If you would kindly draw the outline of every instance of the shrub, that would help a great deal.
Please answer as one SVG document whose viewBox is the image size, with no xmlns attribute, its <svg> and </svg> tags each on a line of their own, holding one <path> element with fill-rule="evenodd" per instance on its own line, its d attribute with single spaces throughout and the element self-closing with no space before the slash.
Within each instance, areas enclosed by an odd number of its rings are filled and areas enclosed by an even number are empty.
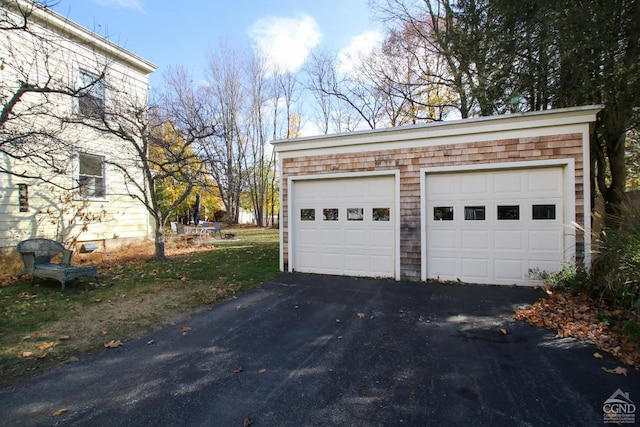
<svg viewBox="0 0 640 427">
<path fill-rule="evenodd" d="M 640 342 L 640 324 L 633 320 L 628 320 L 624 322 L 622 331 L 625 336 L 632 340 L 636 342 Z"/>
<path fill-rule="evenodd" d="M 599 297 L 619 308 L 640 308 L 640 214 L 637 208 L 630 204 L 624 204 L 619 217 L 615 218 L 612 222 L 615 226 L 609 226 L 594 241 L 595 256 L 592 266 L 592 279 L 599 292 Z"/>
<path fill-rule="evenodd" d="M 554 272 L 550 272 L 545 270 L 541 270 L 537 268 L 529 270 L 529 277 L 535 280 L 541 280 L 547 289 L 570 289 L 584 292 L 590 295 L 592 294 L 592 284 L 589 275 L 581 270 L 577 270 L 573 265 L 565 264 L 560 271 Z"/>
</svg>

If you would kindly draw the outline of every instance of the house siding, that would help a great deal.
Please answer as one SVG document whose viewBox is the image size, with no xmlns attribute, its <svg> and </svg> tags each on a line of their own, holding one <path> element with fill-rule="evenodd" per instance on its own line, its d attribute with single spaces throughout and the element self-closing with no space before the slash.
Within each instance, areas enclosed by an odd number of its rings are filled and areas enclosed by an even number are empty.
<svg viewBox="0 0 640 427">
<path fill-rule="evenodd" d="M 574 159 L 575 167 L 575 222 L 584 228 L 585 222 L 584 182 L 585 178 L 583 157 L 584 149 L 584 135 L 580 133 L 554 134 L 531 137 L 500 139 L 438 145 L 428 145 L 416 147 L 372 151 L 302 156 L 286 156 L 281 161 L 282 200 L 288 200 L 288 177 L 297 176 L 379 171 L 400 171 L 400 266 L 402 279 L 419 280 L 421 276 L 421 168 L 492 164 L 497 163 L 504 164 L 534 160 Z M 284 202 L 281 209 L 282 227 L 282 258 L 285 266 L 289 261 L 288 206 Z M 581 265 L 584 261 L 584 235 L 578 232 L 576 236 L 576 262 Z"/>
<path fill-rule="evenodd" d="M 69 166 L 62 172 L 47 171 L 49 182 L 16 176 L 22 171 L 33 172 L 35 167 L 27 162 L 17 162 L 5 155 L 0 155 L 2 166 L 15 174 L 0 173 L 0 249 L 8 250 L 24 239 L 34 237 L 52 238 L 67 244 L 74 242 L 100 242 L 102 246 L 123 244 L 148 237 L 152 229 L 148 212 L 142 203 L 130 196 L 125 177 L 115 168 L 105 165 L 105 197 L 94 199 L 81 199 L 71 189 L 77 187 L 75 157 L 80 152 L 104 157 L 107 162 L 130 162 L 136 157 L 129 144 L 112 135 L 94 132 L 87 128 L 66 125 L 58 137 L 68 145 L 68 152 L 57 152 L 58 160 Z M 146 102 L 149 86 L 149 74 L 156 70 L 154 65 L 48 9 L 37 7 L 30 16 L 30 31 L 43 38 L 33 37 L 23 31 L 5 31 L 0 34 L 0 57 L 12 64 L 0 70 L 1 88 L 4 96 L 13 92 L 22 77 L 19 70 L 29 70 L 29 78 L 35 80 L 53 78 L 70 87 L 77 87 L 81 69 L 91 72 L 106 72 L 105 106 L 114 102 L 115 94 L 108 87 L 116 87 L 139 100 Z M 78 113 L 78 99 L 51 94 L 44 105 L 49 112 L 70 116 Z M 20 184 L 27 184 L 29 193 L 29 209 L 20 213 L 18 189 Z M 60 127 L 60 122 L 42 115 L 28 116 L 39 125 Z M 37 95 L 27 94 L 16 108 L 17 112 L 41 101 Z M 143 171 L 130 168 L 129 173 L 139 181 Z M 87 224 L 80 219 L 85 213 L 96 218 Z M 28 3 L 18 0 L 23 7 L 30 7 Z M 33 122 L 25 122 L 28 127 Z"/>
</svg>

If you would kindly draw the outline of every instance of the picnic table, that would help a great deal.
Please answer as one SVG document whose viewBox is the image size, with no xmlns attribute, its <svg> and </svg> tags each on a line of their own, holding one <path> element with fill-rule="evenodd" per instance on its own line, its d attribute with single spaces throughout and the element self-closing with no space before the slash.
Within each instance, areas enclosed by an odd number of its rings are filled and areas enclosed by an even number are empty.
<svg viewBox="0 0 640 427">
<path fill-rule="evenodd" d="M 220 222 L 208 223 L 204 222 L 199 225 L 185 225 L 182 227 L 184 235 L 195 235 L 201 238 L 209 234 L 213 237 L 217 234 L 222 235 L 221 231 L 222 223 Z M 180 231 L 177 232 L 180 234 Z"/>
</svg>

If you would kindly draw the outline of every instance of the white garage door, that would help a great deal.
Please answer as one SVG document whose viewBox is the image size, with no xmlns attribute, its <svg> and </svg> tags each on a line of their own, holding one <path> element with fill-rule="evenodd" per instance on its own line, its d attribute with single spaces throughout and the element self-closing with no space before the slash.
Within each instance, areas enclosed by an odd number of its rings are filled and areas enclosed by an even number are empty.
<svg viewBox="0 0 640 427">
<path fill-rule="evenodd" d="M 564 215 L 563 173 L 560 167 L 534 169 L 433 174 L 428 174 L 426 180 L 426 219 L 427 277 L 443 280 L 459 280 L 472 283 L 505 284 L 532 285 L 530 269 L 551 272 L 560 270 L 564 257 L 563 219 Z"/>
<path fill-rule="evenodd" d="M 293 252 L 290 260 L 295 271 L 314 273 L 374 277 L 395 277 L 395 242 L 396 236 L 394 227 L 395 185 L 393 176 L 374 176 L 365 178 L 349 178 L 294 181 L 292 188 L 291 237 Z"/>
</svg>

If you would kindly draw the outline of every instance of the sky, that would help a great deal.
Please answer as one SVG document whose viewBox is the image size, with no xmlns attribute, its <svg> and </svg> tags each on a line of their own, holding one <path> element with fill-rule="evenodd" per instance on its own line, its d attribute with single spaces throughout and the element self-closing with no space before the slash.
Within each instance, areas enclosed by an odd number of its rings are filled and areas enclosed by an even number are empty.
<svg viewBox="0 0 640 427">
<path fill-rule="evenodd" d="M 381 40 L 380 24 L 375 21 L 366 0 L 126 0 L 60 0 L 53 8 L 56 12 L 93 31 L 158 66 L 158 70 L 150 77 L 152 87 L 162 84 L 162 72 L 168 67 L 182 65 L 196 76 L 203 73 L 208 52 L 216 49 L 223 43 L 245 46 L 257 46 L 275 64 L 292 71 L 299 69 L 311 49 L 318 48 L 340 53 L 368 50 Z"/>
</svg>

